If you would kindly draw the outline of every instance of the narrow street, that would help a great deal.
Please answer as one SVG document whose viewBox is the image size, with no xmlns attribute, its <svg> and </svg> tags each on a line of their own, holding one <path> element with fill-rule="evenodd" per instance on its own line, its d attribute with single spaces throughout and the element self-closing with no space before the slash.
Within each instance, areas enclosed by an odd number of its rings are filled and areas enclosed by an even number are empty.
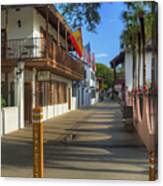
<svg viewBox="0 0 163 186">
<path fill-rule="evenodd" d="M 117 179 L 140 180 L 148 180 L 148 154 L 145 148 L 137 136 L 136 132 L 131 133 L 127 133 L 124 128 L 122 121 L 122 115 L 120 110 L 120 106 L 116 103 L 105 99 L 105 102 L 99 103 L 94 106 L 70 112 L 47 121 L 44 127 L 44 177 L 55 178 L 104 179 Z M 2 176 L 29 177 L 33 177 L 33 172 L 32 168 L 33 164 L 32 153 L 32 127 L 28 127 L 26 128 L 2 137 Z"/>
</svg>

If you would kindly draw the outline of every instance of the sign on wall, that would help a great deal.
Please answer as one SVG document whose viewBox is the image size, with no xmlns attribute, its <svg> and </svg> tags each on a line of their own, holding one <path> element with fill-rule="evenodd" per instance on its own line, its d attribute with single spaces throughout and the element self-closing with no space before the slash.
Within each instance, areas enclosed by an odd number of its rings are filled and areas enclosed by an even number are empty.
<svg viewBox="0 0 163 186">
<path fill-rule="evenodd" d="M 39 71 L 38 74 L 37 78 L 39 82 L 40 81 L 45 81 L 50 80 L 50 72 L 48 71 Z"/>
</svg>

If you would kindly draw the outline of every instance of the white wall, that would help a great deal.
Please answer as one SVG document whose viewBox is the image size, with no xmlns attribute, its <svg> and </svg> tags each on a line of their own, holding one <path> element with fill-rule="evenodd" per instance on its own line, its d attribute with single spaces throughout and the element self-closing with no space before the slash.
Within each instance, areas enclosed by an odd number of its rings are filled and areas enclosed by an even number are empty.
<svg viewBox="0 0 163 186">
<path fill-rule="evenodd" d="M 22 9 L 21 7 L 19 11 L 16 11 L 16 8 L 9 8 L 8 11 L 8 31 L 7 29 L 8 34 L 8 36 L 7 34 L 8 39 L 18 39 L 23 38 L 32 37 L 33 29 L 33 23 L 32 25 L 33 19 L 33 14 L 32 7 L 23 7 Z M 5 21 L 5 16 L 6 12 L 4 9 L 2 12 L 2 16 L 1 29 L 6 28 Z M 18 24 L 18 20 L 22 21 L 21 22 L 21 26 L 19 29 Z"/>
<path fill-rule="evenodd" d="M 42 17 L 35 8 L 28 6 L 30 7 L 21 7 L 19 11 L 16 11 L 16 8 L 9 8 L 8 11 L 8 31 L 7 29 L 8 35 L 8 39 L 17 39 L 33 37 L 40 37 L 40 26 L 44 28 L 45 31 L 46 29 L 46 27 L 45 18 Z M 56 29 L 53 28 L 51 24 L 48 24 L 48 30 L 51 35 L 53 35 L 53 37 L 57 39 L 57 33 Z M 2 29 L 6 28 L 5 20 L 6 16 L 6 11 L 4 10 L 0 13 L 2 14 L 1 23 L 1 27 Z M 60 41 L 61 39 L 62 43 L 65 43 L 65 40 L 60 35 Z M 18 27 L 18 20 L 22 21 L 21 22 L 21 28 Z"/>
<path fill-rule="evenodd" d="M 44 18 L 40 15 L 36 9 L 33 9 L 33 37 L 40 37 L 40 27 L 42 27 L 45 31 L 46 29 L 46 22 L 45 18 Z M 52 36 L 53 34 L 53 36 L 57 41 L 57 30 L 50 24 L 48 24 L 48 31 Z M 60 36 L 60 41 L 63 43 L 65 43 L 65 41 L 61 35 Z M 64 45 L 65 47 L 65 44 Z"/>
<path fill-rule="evenodd" d="M 132 54 L 130 52 L 126 52 L 125 55 L 125 83 L 128 88 L 129 91 L 133 90 L 132 89 L 133 71 L 133 67 Z M 151 73 L 152 57 L 152 53 L 150 52 L 146 52 L 145 61 L 146 59 L 146 77 L 147 83 L 150 83 L 151 81 Z M 143 85 L 143 61 L 142 56 L 141 54 L 140 70 L 141 71 L 140 76 L 140 87 L 144 86 Z"/>
<path fill-rule="evenodd" d="M 152 52 L 147 52 L 146 55 L 146 64 L 147 70 L 146 75 L 147 83 L 150 83 L 151 81 L 151 71 L 152 67 L 151 69 L 152 65 L 151 67 L 152 63 Z"/>
<path fill-rule="evenodd" d="M 132 74 L 133 65 L 132 61 L 132 57 L 131 53 L 127 52 L 125 54 L 125 86 L 129 88 L 128 89 L 130 92 L 132 89 L 132 78 L 133 80 L 132 76 L 133 72 Z"/>
<path fill-rule="evenodd" d="M 43 109 L 43 121 L 45 121 L 52 118 L 63 114 L 69 111 L 68 108 L 68 103 L 64 103 L 62 104 L 52 105 L 44 106 Z"/>
<path fill-rule="evenodd" d="M 19 125 L 18 112 L 18 107 L 4 107 L 3 109 L 2 107 L 1 116 L 1 135 L 6 134 L 7 134 L 14 131 L 19 129 Z"/>
</svg>

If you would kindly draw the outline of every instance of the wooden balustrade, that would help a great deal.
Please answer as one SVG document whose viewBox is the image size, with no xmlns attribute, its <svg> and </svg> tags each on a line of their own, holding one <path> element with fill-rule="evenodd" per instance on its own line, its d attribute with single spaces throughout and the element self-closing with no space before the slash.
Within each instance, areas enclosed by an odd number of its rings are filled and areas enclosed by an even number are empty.
<svg viewBox="0 0 163 186">
<path fill-rule="evenodd" d="M 82 61 L 70 55 L 66 49 L 65 50 L 60 46 L 58 46 L 56 42 L 53 40 L 54 41 L 49 40 L 49 45 L 47 45 L 46 40 L 47 39 L 41 38 L 28 38 L 24 39 L 12 39 L 7 41 L 7 51 L 2 51 L 3 52 L 1 53 L 6 55 L 2 55 L 2 64 L 6 60 L 20 60 L 26 61 L 24 60 L 31 61 L 35 61 L 43 59 L 46 62 L 51 61 L 53 62 L 51 63 L 56 65 L 52 67 L 54 68 L 58 68 L 67 70 L 70 73 L 74 74 L 79 75 L 79 76 L 81 80 L 84 76 L 84 69 Z M 4 48 L 1 48 L 1 50 L 4 50 Z"/>
</svg>

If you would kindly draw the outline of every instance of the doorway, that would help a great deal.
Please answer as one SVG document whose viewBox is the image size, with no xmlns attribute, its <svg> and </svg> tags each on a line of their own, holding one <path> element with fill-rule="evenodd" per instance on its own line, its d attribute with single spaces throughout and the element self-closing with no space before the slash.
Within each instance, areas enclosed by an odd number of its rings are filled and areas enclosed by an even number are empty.
<svg viewBox="0 0 163 186">
<path fill-rule="evenodd" d="M 26 126 L 32 123 L 32 83 L 30 82 L 25 82 L 24 91 L 25 89 L 24 96 L 24 101 L 25 99 L 24 104 L 24 110 L 25 124 Z"/>
<path fill-rule="evenodd" d="M 71 110 L 71 90 L 72 89 L 68 88 L 68 109 Z"/>
</svg>

